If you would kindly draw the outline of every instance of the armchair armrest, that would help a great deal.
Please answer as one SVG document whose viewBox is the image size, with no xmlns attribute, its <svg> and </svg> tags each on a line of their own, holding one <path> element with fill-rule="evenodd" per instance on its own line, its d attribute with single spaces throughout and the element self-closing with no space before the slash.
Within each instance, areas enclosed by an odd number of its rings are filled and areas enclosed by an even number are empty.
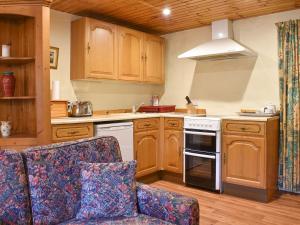
<svg viewBox="0 0 300 225">
<path fill-rule="evenodd" d="M 164 220 L 174 224 L 183 225 L 199 225 L 199 205 L 197 199 L 166 191 L 155 188 L 137 182 L 137 193 L 138 205 L 140 213 L 144 214 Z"/>
</svg>

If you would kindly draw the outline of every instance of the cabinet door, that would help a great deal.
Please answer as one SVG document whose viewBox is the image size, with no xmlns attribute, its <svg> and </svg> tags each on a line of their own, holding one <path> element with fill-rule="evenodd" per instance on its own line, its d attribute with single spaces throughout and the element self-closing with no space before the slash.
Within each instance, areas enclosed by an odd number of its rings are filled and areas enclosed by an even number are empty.
<svg viewBox="0 0 300 225">
<path fill-rule="evenodd" d="M 134 139 L 135 145 L 135 158 L 137 161 L 137 172 L 136 176 L 138 177 L 150 174 L 157 171 L 158 169 L 158 160 L 159 138 L 159 132 L 160 131 L 156 130 L 155 131 L 151 131 L 135 133 L 135 141 Z"/>
<path fill-rule="evenodd" d="M 265 173 L 265 143 L 264 138 L 248 137 L 242 136 L 224 135 L 223 138 L 223 182 L 246 186 L 260 188 L 266 188 Z"/>
<path fill-rule="evenodd" d="M 147 82 L 156 83 L 163 83 L 164 81 L 164 47 L 165 47 L 164 43 L 164 39 L 156 36 L 146 34 L 145 37 L 144 42 L 145 56 L 144 75 L 143 80 Z"/>
<path fill-rule="evenodd" d="M 117 79 L 117 30 L 115 25 L 110 24 L 102 22 L 97 20 L 89 19 L 88 34 L 87 60 L 87 69 L 86 73 L 89 78 L 94 78 Z"/>
<path fill-rule="evenodd" d="M 164 166 L 165 170 L 172 172 L 178 173 L 182 173 L 182 164 L 183 144 L 182 146 L 183 140 L 183 135 L 182 131 L 170 130 L 165 130 L 164 139 Z"/>
<path fill-rule="evenodd" d="M 143 63 L 143 33 L 141 32 L 122 27 L 119 27 L 118 39 L 119 49 L 119 79 L 123 80 L 136 81 L 142 81 Z"/>
</svg>

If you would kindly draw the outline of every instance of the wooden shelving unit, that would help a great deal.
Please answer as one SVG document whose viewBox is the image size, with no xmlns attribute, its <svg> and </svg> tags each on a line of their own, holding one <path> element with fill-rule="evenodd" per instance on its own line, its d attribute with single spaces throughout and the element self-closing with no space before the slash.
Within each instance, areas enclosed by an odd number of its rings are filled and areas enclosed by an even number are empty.
<svg viewBox="0 0 300 225">
<path fill-rule="evenodd" d="M 15 65 L 21 64 L 25 64 L 29 63 L 34 62 L 35 58 L 33 57 L 0 57 L 0 64 Z"/>
<path fill-rule="evenodd" d="M 23 149 L 30 146 L 46 144 L 50 143 L 51 137 L 50 115 L 49 76 L 49 25 L 50 9 L 42 4 L 32 4 L 28 0 L 19 5 L 12 4 L 4 5 L 0 2 L 0 25 L 1 29 L 0 36 L 0 45 L 7 43 L 11 43 L 11 57 L 0 57 L 0 74 L 5 71 L 12 71 L 16 77 L 15 92 L 13 97 L 3 97 L 1 87 L 0 88 L 0 121 L 11 121 L 12 126 L 11 137 L 5 138 L 0 136 L 0 149 Z"/>
<path fill-rule="evenodd" d="M 12 97 L 0 97 L 0 100 L 34 100 L 35 98 L 35 96 L 16 96 Z"/>
</svg>

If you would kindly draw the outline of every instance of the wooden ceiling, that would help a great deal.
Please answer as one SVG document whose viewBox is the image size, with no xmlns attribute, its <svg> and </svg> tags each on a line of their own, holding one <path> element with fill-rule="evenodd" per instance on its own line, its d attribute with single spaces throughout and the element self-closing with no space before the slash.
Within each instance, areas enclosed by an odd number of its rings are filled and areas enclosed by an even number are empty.
<svg viewBox="0 0 300 225">
<path fill-rule="evenodd" d="M 50 8 L 62 11 L 83 16 L 89 16 L 107 20 L 148 31 L 161 34 L 173 32 L 208 25 L 213 21 L 228 18 L 233 20 L 262 15 L 289 10 L 295 9 L 300 7 L 300 0 L 54 0 Z M 172 10 L 172 14 L 168 17 L 164 17 L 161 12 L 164 7 L 168 7 Z"/>
</svg>

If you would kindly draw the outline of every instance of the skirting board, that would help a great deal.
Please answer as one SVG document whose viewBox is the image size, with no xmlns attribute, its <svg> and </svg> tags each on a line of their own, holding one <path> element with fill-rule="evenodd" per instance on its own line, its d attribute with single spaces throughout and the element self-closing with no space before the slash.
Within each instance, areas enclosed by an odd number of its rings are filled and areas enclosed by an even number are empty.
<svg viewBox="0 0 300 225">
<path fill-rule="evenodd" d="M 268 195 L 268 191 L 265 189 L 261 189 L 255 188 L 232 184 L 227 183 L 223 183 L 223 189 L 225 194 L 227 194 L 231 195 L 248 199 L 266 203 L 267 202 L 268 202 L 271 200 L 269 196 Z"/>
</svg>

